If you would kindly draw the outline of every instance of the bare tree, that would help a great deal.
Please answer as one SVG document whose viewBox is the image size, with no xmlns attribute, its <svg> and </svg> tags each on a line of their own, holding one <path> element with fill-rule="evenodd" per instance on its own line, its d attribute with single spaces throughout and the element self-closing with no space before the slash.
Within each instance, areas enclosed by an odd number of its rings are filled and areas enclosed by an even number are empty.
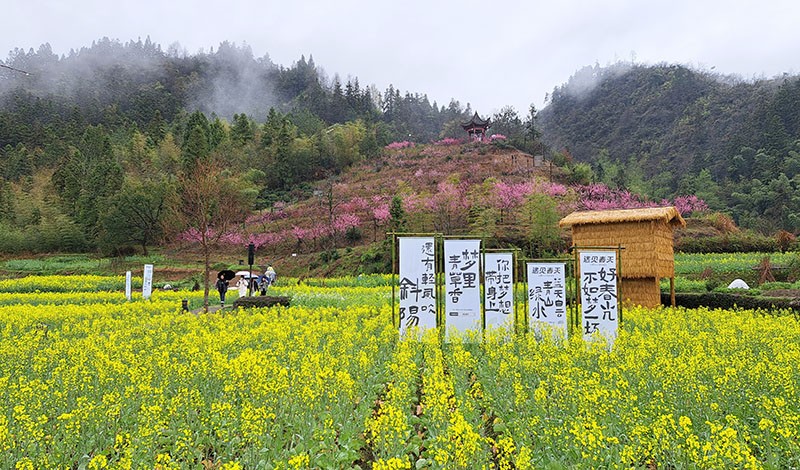
<svg viewBox="0 0 800 470">
<path fill-rule="evenodd" d="M 180 219 L 183 228 L 192 232 L 194 236 L 192 240 L 197 242 L 201 248 L 204 262 L 204 311 L 208 311 L 208 303 L 210 279 L 210 255 L 212 247 L 218 243 L 221 237 L 247 217 L 251 206 L 251 192 L 247 191 L 248 185 L 224 172 L 222 162 L 212 158 L 206 158 L 199 161 L 179 178 L 180 204 L 176 212 Z"/>
</svg>

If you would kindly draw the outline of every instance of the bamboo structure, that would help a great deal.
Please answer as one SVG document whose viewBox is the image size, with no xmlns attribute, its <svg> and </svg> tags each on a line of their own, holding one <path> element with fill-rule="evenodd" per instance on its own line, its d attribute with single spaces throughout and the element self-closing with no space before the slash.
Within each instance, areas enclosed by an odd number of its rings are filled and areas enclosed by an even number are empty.
<svg viewBox="0 0 800 470">
<path fill-rule="evenodd" d="M 621 294 L 623 302 L 650 307 L 655 307 L 661 305 L 659 282 L 661 278 L 670 278 L 671 298 L 674 299 L 674 267 L 673 230 L 677 227 L 685 227 L 686 223 L 675 207 L 573 212 L 558 223 L 562 227 L 571 227 L 573 244 L 583 246 L 612 246 L 619 245 L 626 249 L 621 260 Z"/>
</svg>

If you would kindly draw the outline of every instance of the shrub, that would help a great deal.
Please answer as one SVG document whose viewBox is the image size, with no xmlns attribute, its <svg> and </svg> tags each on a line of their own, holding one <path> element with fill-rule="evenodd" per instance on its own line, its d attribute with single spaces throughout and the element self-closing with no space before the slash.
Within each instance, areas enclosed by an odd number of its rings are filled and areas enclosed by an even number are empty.
<svg viewBox="0 0 800 470">
<path fill-rule="evenodd" d="M 779 230 L 775 235 L 775 239 L 778 247 L 781 252 L 785 252 L 789 250 L 795 244 L 796 240 L 796 236 L 788 231 L 783 230 Z"/>
<path fill-rule="evenodd" d="M 679 239 L 676 245 L 676 251 L 687 253 L 740 253 L 763 252 L 773 252 L 777 251 L 777 243 L 774 238 L 748 233 L 741 233 L 719 236 L 692 238 L 684 237 Z"/>
<path fill-rule="evenodd" d="M 362 231 L 357 227 L 351 227 L 346 230 L 345 234 L 345 238 L 349 243 L 353 244 L 361 240 L 363 237 Z"/>
<path fill-rule="evenodd" d="M 747 309 L 767 311 L 773 311 L 783 309 L 800 310 L 800 303 L 797 299 L 774 298 L 767 298 L 739 293 L 719 292 L 710 292 L 706 293 L 676 293 L 676 306 L 688 308 L 694 308 L 707 307 L 713 309 Z M 662 293 L 661 298 L 663 305 L 670 305 L 670 293 Z"/>
<path fill-rule="evenodd" d="M 390 273 L 392 269 L 391 246 L 388 240 L 378 244 L 374 244 L 365 252 L 361 256 L 360 260 L 362 265 L 361 272 L 365 274 L 377 274 Z"/>
</svg>

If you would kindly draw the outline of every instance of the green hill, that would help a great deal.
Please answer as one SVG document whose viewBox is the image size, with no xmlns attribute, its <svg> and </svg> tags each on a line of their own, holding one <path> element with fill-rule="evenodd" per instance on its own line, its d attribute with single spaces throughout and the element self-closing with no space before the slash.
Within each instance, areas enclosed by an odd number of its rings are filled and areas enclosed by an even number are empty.
<svg viewBox="0 0 800 470">
<path fill-rule="evenodd" d="M 590 163 L 596 179 L 615 186 L 635 188 L 656 198 L 677 194 L 696 194 L 706 200 L 711 208 L 730 213 L 739 224 L 769 232 L 780 228 L 796 232 L 800 227 L 800 199 L 796 196 L 800 171 L 800 78 L 792 76 L 771 79 L 745 80 L 697 71 L 678 65 L 642 65 L 619 64 L 609 67 L 586 67 L 577 72 L 567 83 L 555 89 L 548 105 L 538 114 L 545 141 L 556 151 L 564 151 L 577 161 Z"/>
</svg>

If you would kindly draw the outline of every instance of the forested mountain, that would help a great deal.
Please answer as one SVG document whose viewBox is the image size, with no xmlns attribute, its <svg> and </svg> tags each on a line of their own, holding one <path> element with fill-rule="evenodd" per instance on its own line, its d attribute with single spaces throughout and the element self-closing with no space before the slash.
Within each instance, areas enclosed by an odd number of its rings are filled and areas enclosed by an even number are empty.
<svg viewBox="0 0 800 470">
<path fill-rule="evenodd" d="M 354 163 L 375 157 L 387 144 L 396 141 L 428 142 L 463 133 L 459 125 L 474 112 L 454 99 L 442 107 L 422 94 L 401 91 L 390 85 L 385 91 L 363 86 L 356 77 L 330 77 L 309 58 L 301 57 L 289 67 L 274 64 L 268 56 L 256 58 L 249 47 L 224 42 L 215 50 L 190 55 L 175 45 L 165 50 L 148 40 L 124 43 L 106 38 L 63 56 L 55 55 L 48 44 L 27 51 L 16 48 L 0 66 L 0 250 L 71 250 L 100 248 L 113 249 L 133 243 L 143 247 L 170 238 L 168 232 L 194 228 L 199 210 L 203 216 L 238 201 L 250 212 L 311 193 L 310 182 L 336 175 Z M 223 187 L 234 188 L 233 193 L 219 194 L 219 201 L 191 200 L 194 187 L 209 183 L 206 192 Z M 219 175 L 218 183 L 203 178 L 209 174 Z"/>
<path fill-rule="evenodd" d="M 745 80 L 696 71 L 680 65 L 656 65 L 617 64 L 609 67 L 584 67 L 566 83 L 554 90 L 549 103 L 538 115 L 545 140 L 555 151 L 591 166 L 591 178 L 618 187 L 624 187 L 658 198 L 681 194 L 695 194 L 706 200 L 711 208 L 730 213 L 739 224 L 769 232 L 781 228 L 796 232 L 800 227 L 800 79 L 794 75 L 770 79 Z"/>
</svg>

